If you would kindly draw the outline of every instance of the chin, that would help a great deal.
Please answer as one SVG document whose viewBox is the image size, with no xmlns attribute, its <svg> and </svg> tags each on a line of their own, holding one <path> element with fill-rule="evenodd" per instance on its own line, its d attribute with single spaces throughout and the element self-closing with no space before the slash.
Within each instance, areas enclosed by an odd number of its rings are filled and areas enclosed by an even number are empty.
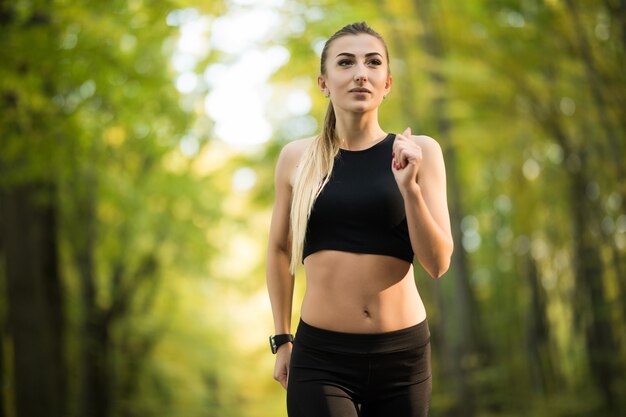
<svg viewBox="0 0 626 417">
<path fill-rule="evenodd" d="M 354 112 L 357 113 L 365 113 L 377 109 L 377 106 L 363 106 L 359 107 L 355 107 L 351 110 Z"/>
<path fill-rule="evenodd" d="M 373 103 L 365 103 L 365 102 L 361 104 L 358 103 L 354 104 L 354 103 L 344 107 L 343 108 L 348 111 L 356 113 L 364 113 L 370 111 L 375 110 L 378 106 Z"/>
</svg>

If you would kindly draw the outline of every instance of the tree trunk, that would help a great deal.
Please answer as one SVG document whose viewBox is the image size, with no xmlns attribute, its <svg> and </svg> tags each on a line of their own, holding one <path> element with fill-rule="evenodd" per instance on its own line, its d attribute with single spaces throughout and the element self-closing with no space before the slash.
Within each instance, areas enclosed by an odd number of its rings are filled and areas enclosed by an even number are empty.
<svg viewBox="0 0 626 417">
<path fill-rule="evenodd" d="M 590 313 L 584 316 L 578 313 L 576 319 L 579 328 L 584 332 L 589 366 L 591 375 L 600 389 L 605 401 L 608 412 L 615 412 L 617 405 L 616 394 L 613 390 L 613 383 L 617 380 L 619 373 L 619 364 L 615 357 L 616 347 L 615 338 L 610 320 L 610 305 L 606 300 L 604 293 L 604 275 L 603 266 L 598 247 L 598 239 L 594 238 L 591 228 L 590 220 L 594 214 L 590 208 L 585 196 L 587 180 L 581 170 L 573 174 L 570 184 L 570 196 L 573 213 L 574 274 L 576 283 L 575 312 L 584 311 Z M 585 156 L 581 155 L 583 162 Z"/>
<path fill-rule="evenodd" d="M 64 329 L 62 289 L 58 267 L 55 188 L 48 183 L 15 186 L 2 192 L 1 197 L 3 216 L 1 221 L 5 268 L 7 302 L 7 327 L 12 348 L 12 366 L 14 378 L 14 403 L 17 417 L 60 417 L 65 415 L 66 395 L 66 380 L 64 350 Z"/>
<path fill-rule="evenodd" d="M 75 261 L 78 270 L 81 285 L 80 292 L 80 303 L 82 307 L 82 325 L 80 329 L 81 336 L 80 365 L 79 404 L 80 415 L 87 417 L 108 417 L 110 408 L 110 392 L 108 348 L 110 343 L 108 324 L 105 313 L 96 303 L 97 290 L 96 285 L 94 253 L 96 237 L 96 190 L 97 186 L 94 173 L 87 170 L 80 175 L 76 174 L 76 178 L 81 178 L 80 183 L 75 183 L 77 209 L 74 215 L 81 225 L 74 250 Z"/>
<path fill-rule="evenodd" d="M 555 374 L 550 352 L 550 332 L 547 314 L 546 297 L 545 291 L 540 281 L 541 278 L 538 272 L 536 264 L 529 252 L 526 256 L 526 264 L 525 273 L 530 291 L 531 307 L 529 314 L 528 327 L 527 334 L 530 375 L 535 382 L 532 387 L 544 395 L 549 394 L 554 384 Z"/>
</svg>

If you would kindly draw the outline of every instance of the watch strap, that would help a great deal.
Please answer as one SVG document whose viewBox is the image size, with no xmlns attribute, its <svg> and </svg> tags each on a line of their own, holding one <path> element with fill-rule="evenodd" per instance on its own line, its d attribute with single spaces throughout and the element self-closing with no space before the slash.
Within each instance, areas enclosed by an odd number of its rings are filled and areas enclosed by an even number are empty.
<svg viewBox="0 0 626 417">
<path fill-rule="evenodd" d="M 271 349 L 273 354 L 276 354 L 280 346 L 286 343 L 293 342 L 294 338 L 294 335 L 290 334 L 280 334 L 278 335 L 274 335 L 270 336 L 269 340 Z"/>
</svg>

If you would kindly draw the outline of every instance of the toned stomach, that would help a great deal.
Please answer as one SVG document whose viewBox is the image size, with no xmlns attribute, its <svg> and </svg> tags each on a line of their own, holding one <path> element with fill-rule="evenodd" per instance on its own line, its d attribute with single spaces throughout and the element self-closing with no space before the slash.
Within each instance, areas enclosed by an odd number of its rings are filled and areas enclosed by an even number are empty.
<svg viewBox="0 0 626 417">
<path fill-rule="evenodd" d="M 309 255 L 304 261 L 306 280 L 306 290 L 301 309 L 301 319 L 312 326 L 335 331 L 353 333 L 379 333 L 403 329 L 419 323 L 426 318 L 425 309 L 415 284 L 412 264 L 398 258 L 383 255 L 363 254 L 329 250 L 322 250 Z"/>
</svg>

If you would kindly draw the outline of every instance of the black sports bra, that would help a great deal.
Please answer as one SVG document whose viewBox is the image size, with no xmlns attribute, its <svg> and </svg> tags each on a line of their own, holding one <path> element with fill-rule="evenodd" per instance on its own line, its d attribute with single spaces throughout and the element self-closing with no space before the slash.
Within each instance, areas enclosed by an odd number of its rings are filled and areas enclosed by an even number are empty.
<svg viewBox="0 0 626 417">
<path fill-rule="evenodd" d="M 309 254 L 326 249 L 360 253 L 389 255 L 412 263 L 414 256 L 409 236 L 403 198 L 397 185 L 392 170 L 392 150 L 395 134 L 390 133 L 384 139 L 367 149 L 354 151 L 340 149 L 335 159 L 331 178 L 315 201 L 308 221 L 303 250 L 302 263 Z"/>
</svg>

